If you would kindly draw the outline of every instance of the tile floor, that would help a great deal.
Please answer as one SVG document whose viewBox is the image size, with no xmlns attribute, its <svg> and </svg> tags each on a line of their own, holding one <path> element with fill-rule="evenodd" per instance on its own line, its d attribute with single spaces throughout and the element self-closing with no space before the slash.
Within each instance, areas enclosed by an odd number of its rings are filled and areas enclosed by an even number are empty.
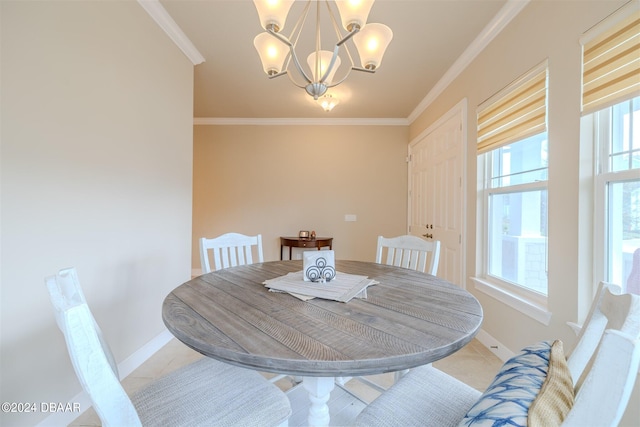
<svg viewBox="0 0 640 427">
<path fill-rule="evenodd" d="M 475 339 L 461 350 L 446 358 L 434 363 L 436 367 L 481 391 L 485 390 L 503 362 Z M 122 383 L 126 391 L 131 394 L 148 382 L 202 356 L 198 353 L 190 349 L 174 338 L 146 362 L 124 379 Z M 364 406 L 378 396 L 378 392 L 356 380 L 351 379 L 344 387 L 349 393 L 338 387 L 333 390 L 329 404 L 332 426 L 344 426 L 349 424 Z M 305 394 L 301 387 L 296 387 L 293 382 L 285 378 L 275 384 L 288 393 L 295 411 L 289 421 L 289 427 L 304 426 L 306 419 Z M 92 426 L 101 426 L 100 420 L 93 409 L 89 409 L 70 424 L 71 427 Z M 385 387 L 389 386 L 393 379 L 393 373 L 373 376 L 368 378 Z M 273 374 L 264 374 L 267 378 Z M 300 407 L 298 402 L 303 402 Z"/>
</svg>

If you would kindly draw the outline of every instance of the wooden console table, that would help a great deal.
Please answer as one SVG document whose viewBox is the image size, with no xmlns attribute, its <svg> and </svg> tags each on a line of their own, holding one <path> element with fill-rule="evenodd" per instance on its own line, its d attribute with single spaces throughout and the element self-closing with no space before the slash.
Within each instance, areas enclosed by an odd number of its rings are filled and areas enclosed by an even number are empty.
<svg viewBox="0 0 640 427">
<path fill-rule="evenodd" d="M 280 243 L 281 247 L 280 252 L 280 259 L 283 260 L 283 247 L 285 246 L 289 247 L 289 259 L 293 258 L 292 257 L 292 248 L 296 247 L 299 248 L 316 248 L 319 250 L 323 247 L 329 247 L 330 251 L 332 248 L 332 237 L 316 237 L 315 239 L 294 237 L 280 237 Z"/>
</svg>

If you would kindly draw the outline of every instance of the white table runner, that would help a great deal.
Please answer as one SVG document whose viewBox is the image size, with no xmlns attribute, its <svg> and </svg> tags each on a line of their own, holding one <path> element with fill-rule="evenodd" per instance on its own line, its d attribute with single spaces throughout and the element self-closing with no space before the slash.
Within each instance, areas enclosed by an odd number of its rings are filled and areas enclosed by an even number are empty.
<svg viewBox="0 0 640 427">
<path fill-rule="evenodd" d="M 303 300 L 307 300 L 315 298 L 320 298 L 338 301 L 346 303 L 355 297 L 360 298 L 366 298 L 366 291 L 367 287 L 379 283 L 374 280 L 368 278 L 367 276 L 355 275 L 337 272 L 336 277 L 329 282 L 323 283 L 319 283 L 304 281 L 304 275 L 303 271 L 295 272 L 263 282 L 267 288 L 273 291 L 287 292 L 294 296 Z"/>
</svg>

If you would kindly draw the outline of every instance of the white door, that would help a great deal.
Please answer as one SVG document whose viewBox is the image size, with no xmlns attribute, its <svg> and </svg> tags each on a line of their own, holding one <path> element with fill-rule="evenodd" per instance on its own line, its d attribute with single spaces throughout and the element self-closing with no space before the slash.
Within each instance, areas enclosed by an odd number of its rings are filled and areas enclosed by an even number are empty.
<svg viewBox="0 0 640 427">
<path fill-rule="evenodd" d="M 464 129 L 466 113 L 466 100 L 460 103 L 414 140 L 409 147 L 409 233 L 430 240 L 439 240 L 441 244 L 438 276 L 462 287 L 464 286 L 464 238 L 463 234 L 464 168 Z"/>
</svg>

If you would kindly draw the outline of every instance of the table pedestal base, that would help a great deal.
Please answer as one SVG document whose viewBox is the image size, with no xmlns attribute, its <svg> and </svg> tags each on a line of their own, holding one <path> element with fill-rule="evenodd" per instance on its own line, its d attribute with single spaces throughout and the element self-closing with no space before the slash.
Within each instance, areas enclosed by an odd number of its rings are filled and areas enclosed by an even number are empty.
<svg viewBox="0 0 640 427">
<path fill-rule="evenodd" d="M 335 385 L 335 378 L 331 377 L 305 377 L 303 379 L 303 386 L 308 393 L 311 404 L 309 411 L 308 422 L 309 426 L 315 427 L 328 426 L 330 420 L 329 409 L 327 403 L 330 397 L 330 393 L 333 389 Z"/>
</svg>

